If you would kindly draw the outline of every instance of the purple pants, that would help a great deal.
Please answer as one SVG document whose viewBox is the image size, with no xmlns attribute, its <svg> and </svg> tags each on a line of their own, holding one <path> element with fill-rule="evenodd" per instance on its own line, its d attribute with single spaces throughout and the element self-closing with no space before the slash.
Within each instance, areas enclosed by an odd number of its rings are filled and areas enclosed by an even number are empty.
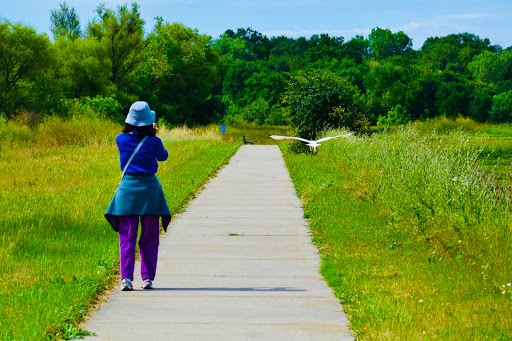
<svg viewBox="0 0 512 341">
<path fill-rule="evenodd" d="M 159 216 L 140 216 L 141 232 L 139 242 L 139 248 L 141 263 L 141 275 L 143 280 L 148 278 L 153 281 L 155 277 L 158 256 L 159 236 Z M 139 216 L 135 215 L 129 216 L 119 216 L 120 259 L 121 277 L 123 279 L 128 278 L 134 280 L 135 252 L 138 232 L 139 220 Z"/>
</svg>

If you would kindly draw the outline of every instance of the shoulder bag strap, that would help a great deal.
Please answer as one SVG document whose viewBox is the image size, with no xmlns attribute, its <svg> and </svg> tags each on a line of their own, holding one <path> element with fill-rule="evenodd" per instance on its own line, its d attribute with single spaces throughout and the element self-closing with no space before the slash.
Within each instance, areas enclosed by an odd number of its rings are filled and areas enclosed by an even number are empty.
<svg viewBox="0 0 512 341">
<path fill-rule="evenodd" d="M 142 146 L 145 141 L 148 137 L 149 136 L 145 136 L 139 143 L 135 149 L 132 153 L 125 166 L 122 174 L 121 179 L 123 179 L 125 173 L 129 165 L 133 159 L 136 154 Z"/>
</svg>

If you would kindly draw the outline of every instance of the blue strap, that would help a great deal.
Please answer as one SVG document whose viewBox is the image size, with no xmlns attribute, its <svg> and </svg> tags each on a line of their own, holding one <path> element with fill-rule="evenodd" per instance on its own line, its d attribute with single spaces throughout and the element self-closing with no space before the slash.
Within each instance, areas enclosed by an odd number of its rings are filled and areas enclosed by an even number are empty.
<svg viewBox="0 0 512 341">
<path fill-rule="evenodd" d="M 121 179 L 122 180 L 127 169 L 129 165 L 133 159 L 136 154 L 142 146 L 145 141 L 148 137 L 149 136 L 145 136 L 139 143 L 135 149 L 132 153 L 125 166 L 122 174 Z"/>
</svg>

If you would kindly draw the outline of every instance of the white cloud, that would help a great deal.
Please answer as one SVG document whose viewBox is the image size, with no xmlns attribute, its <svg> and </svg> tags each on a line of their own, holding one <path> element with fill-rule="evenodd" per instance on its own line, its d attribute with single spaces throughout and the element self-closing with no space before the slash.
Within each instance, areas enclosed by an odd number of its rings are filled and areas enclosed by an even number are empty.
<svg viewBox="0 0 512 341">
<path fill-rule="evenodd" d="M 412 38 L 416 48 L 421 47 L 421 46 L 426 38 L 434 36 L 443 36 L 454 33 L 468 32 L 472 33 L 478 25 L 477 25 L 481 20 L 490 16 L 490 15 L 483 13 L 469 13 L 465 14 L 447 15 L 420 20 L 415 20 L 411 21 L 405 25 L 392 29 L 392 31 L 402 31 Z"/>
</svg>

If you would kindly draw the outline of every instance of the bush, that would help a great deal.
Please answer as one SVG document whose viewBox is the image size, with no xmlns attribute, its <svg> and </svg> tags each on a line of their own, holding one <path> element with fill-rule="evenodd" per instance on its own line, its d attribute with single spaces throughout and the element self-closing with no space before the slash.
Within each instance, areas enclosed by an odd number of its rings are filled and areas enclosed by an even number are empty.
<svg viewBox="0 0 512 341">
<path fill-rule="evenodd" d="M 288 89 L 284 96 L 284 103 L 289 106 L 291 123 L 301 137 L 309 139 L 315 139 L 319 133 L 327 128 L 337 128 L 341 126 L 344 118 L 333 111 L 334 108 L 340 108 L 349 113 L 357 112 L 356 103 L 359 95 L 357 87 L 351 85 L 349 81 L 343 77 L 330 72 L 315 70 L 300 73 L 292 78 L 288 85 Z"/>
<path fill-rule="evenodd" d="M 344 108 L 340 106 L 341 107 L 334 107 L 332 115 L 337 116 L 340 121 L 340 125 L 361 135 L 369 135 L 371 132 L 371 125 L 369 120 L 364 114 L 353 111 L 348 111 Z"/>
<path fill-rule="evenodd" d="M 387 116 L 379 116 L 377 123 L 378 126 L 383 125 L 397 125 L 404 124 L 408 123 L 411 119 L 411 117 L 407 111 L 406 108 L 399 104 L 392 109 L 392 110 L 388 111 Z"/>
<path fill-rule="evenodd" d="M 492 97 L 492 106 L 490 114 L 490 120 L 497 123 L 500 122 L 512 122 L 512 90 L 501 93 Z"/>
<path fill-rule="evenodd" d="M 2 146 L 7 146 L 13 143 L 26 142 L 32 139 L 37 133 L 27 125 L 24 125 L 14 120 L 7 120 L 4 114 L 0 114 L 0 150 Z"/>
<path fill-rule="evenodd" d="M 123 122 L 124 117 L 121 104 L 116 100 L 110 97 L 97 96 L 92 98 L 85 96 L 87 97 L 63 100 L 61 103 L 61 109 L 68 117 L 75 118 L 82 118 L 82 117 L 94 119 L 109 119 L 118 122 Z"/>
</svg>

